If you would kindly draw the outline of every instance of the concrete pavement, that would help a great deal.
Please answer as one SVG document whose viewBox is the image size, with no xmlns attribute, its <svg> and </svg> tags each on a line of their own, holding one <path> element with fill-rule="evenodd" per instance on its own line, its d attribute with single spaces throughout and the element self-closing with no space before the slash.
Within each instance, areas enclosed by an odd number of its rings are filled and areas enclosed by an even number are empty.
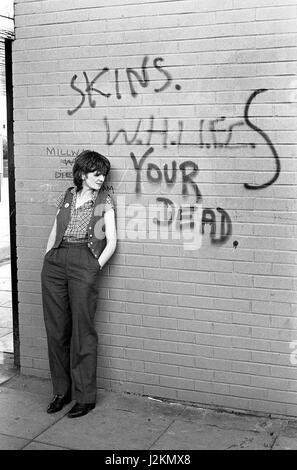
<svg viewBox="0 0 297 470">
<path fill-rule="evenodd" d="M 0 450 L 129 450 L 221 450 L 264 450 L 297 449 L 297 421 L 272 417 L 263 417 L 223 412 L 180 404 L 165 402 L 145 397 L 99 390 L 96 408 L 83 418 L 70 419 L 65 416 L 71 404 L 55 415 L 48 415 L 45 410 L 51 395 L 51 384 L 49 380 L 19 375 L 10 371 L 2 371 L 0 389 Z"/>
</svg>

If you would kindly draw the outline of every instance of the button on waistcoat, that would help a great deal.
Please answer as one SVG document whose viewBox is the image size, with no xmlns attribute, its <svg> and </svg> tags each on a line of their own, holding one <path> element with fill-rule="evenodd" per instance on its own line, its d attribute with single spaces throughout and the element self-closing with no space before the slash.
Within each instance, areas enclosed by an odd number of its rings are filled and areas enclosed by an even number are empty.
<svg viewBox="0 0 297 470">
<path fill-rule="evenodd" d="M 96 198 L 91 218 L 89 224 L 88 223 L 87 238 L 88 246 L 95 258 L 99 258 L 106 245 L 105 229 L 104 222 L 105 203 L 107 195 L 106 190 L 100 190 Z M 72 199 L 73 201 L 73 195 L 71 191 L 74 188 L 68 188 L 66 191 L 63 204 L 57 216 L 57 229 L 55 242 L 53 248 L 58 248 L 62 242 L 65 231 L 70 221 Z"/>
</svg>

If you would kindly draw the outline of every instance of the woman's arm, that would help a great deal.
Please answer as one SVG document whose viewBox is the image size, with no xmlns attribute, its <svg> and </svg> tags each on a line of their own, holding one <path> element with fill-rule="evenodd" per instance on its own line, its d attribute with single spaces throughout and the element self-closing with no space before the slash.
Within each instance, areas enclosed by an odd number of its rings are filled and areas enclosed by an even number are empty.
<svg viewBox="0 0 297 470">
<path fill-rule="evenodd" d="M 58 210 L 56 217 L 55 218 L 54 224 L 50 233 L 47 244 L 46 252 L 45 255 L 54 245 L 56 237 L 57 223 L 57 216 L 59 212 Z"/>
<path fill-rule="evenodd" d="M 116 228 L 115 217 L 115 212 L 113 208 L 104 213 L 105 232 L 106 240 L 107 241 L 106 246 L 99 258 L 98 261 L 101 267 L 103 267 L 107 261 L 111 258 L 116 248 L 117 240 Z"/>
</svg>

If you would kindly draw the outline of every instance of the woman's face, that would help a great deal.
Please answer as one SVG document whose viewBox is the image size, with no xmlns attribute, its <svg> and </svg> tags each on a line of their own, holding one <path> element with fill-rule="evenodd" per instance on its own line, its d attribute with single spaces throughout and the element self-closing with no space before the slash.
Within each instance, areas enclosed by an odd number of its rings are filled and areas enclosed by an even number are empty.
<svg viewBox="0 0 297 470">
<path fill-rule="evenodd" d="M 83 175 L 83 186 L 87 187 L 87 188 L 95 190 L 99 190 L 103 184 L 105 180 L 105 175 L 96 170 L 97 171 L 86 173 L 88 174 Z"/>
</svg>

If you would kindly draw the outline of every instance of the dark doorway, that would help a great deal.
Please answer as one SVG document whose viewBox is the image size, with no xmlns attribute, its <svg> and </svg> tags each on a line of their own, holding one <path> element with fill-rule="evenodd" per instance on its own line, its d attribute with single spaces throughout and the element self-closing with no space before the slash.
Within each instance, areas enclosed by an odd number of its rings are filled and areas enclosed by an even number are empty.
<svg viewBox="0 0 297 470">
<path fill-rule="evenodd" d="M 0 157 L 0 236 L 0 363 L 4 364 L 4 368 L 18 367 L 20 362 L 19 338 L 18 301 L 17 278 L 16 233 L 15 190 L 15 176 L 14 157 L 13 134 L 13 95 L 12 72 L 12 39 L 3 39 L 0 39 L 0 47 L 1 69 L 0 73 L 1 99 L 1 110 Z"/>
</svg>

